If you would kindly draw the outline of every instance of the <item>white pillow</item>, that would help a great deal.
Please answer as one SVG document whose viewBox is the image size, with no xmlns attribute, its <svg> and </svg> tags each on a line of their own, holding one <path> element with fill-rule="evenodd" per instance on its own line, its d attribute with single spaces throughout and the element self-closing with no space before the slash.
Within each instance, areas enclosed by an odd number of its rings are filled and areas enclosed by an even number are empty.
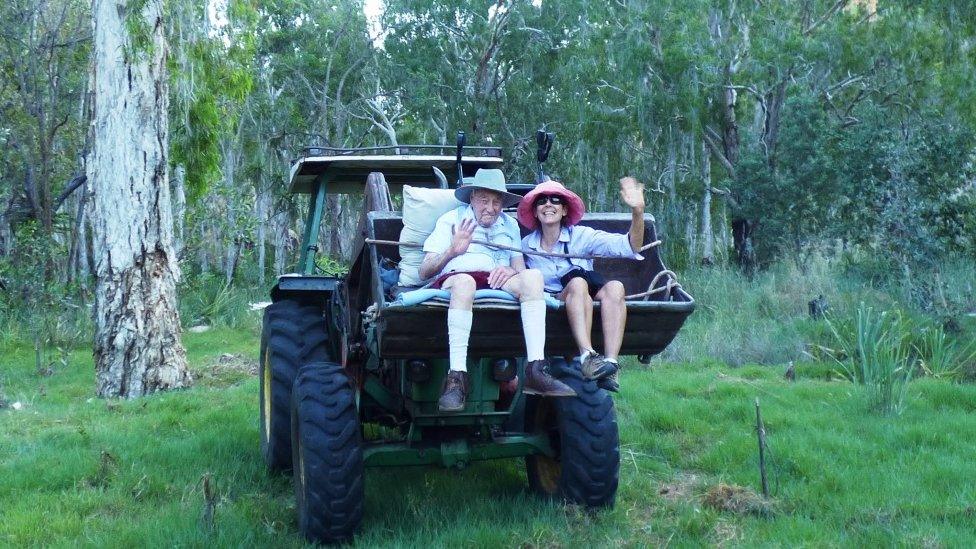
<svg viewBox="0 0 976 549">
<path fill-rule="evenodd" d="M 453 189 L 434 189 L 404 185 L 403 190 L 403 210 L 402 214 L 403 226 L 399 241 L 423 244 L 433 230 L 437 220 L 441 215 L 463 204 L 455 198 Z M 399 264 L 400 272 L 398 284 L 402 286 L 421 286 L 425 281 L 420 278 L 419 269 L 425 254 L 421 247 L 413 247 L 399 246 L 401 260 Z"/>
</svg>

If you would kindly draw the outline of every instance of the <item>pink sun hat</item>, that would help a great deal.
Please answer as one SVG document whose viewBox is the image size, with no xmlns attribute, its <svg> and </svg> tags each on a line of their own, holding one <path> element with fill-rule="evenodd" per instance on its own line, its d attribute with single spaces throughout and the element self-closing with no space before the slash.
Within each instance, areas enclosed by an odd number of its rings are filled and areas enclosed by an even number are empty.
<svg viewBox="0 0 976 549">
<path fill-rule="evenodd" d="M 517 210 L 517 218 L 520 224 L 528 229 L 533 230 L 537 228 L 538 222 L 534 214 L 534 202 L 539 195 L 557 195 L 564 199 L 564 203 L 567 213 L 563 221 L 566 226 L 572 226 L 578 223 L 585 212 L 585 207 L 581 198 L 558 182 L 554 181 L 547 181 L 539 184 L 532 190 L 525 195 L 519 203 Z"/>
</svg>

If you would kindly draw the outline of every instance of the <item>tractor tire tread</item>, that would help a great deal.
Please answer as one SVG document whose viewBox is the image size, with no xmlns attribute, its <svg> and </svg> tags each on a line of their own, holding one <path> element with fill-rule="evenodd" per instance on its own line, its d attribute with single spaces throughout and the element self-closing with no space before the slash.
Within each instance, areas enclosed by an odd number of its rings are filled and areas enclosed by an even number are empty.
<svg viewBox="0 0 976 549">
<path fill-rule="evenodd" d="M 295 381 L 293 398 L 292 421 L 298 422 L 296 433 L 301 441 L 294 441 L 296 454 L 301 451 L 306 472 L 304 490 L 304 509 L 299 509 L 301 531 L 309 541 L 332 543 L 350 540 L 361 522 L 363 514 L 364 486 L 363 445 L 353 391 L 341 366 L 332 362 L 309 363 L 301 369 Z M 295 480 L 295 491 L 304 489 L 297 474 Z"/>
<path fill-rule="evenodd" d="M 263 423 L 261 428 L 262 450 L 267 466 L 271 471 L 278 472 L 291 470 L 290 405 L 292 386 L 302 364 L 326 360 L 328 356 L 327 348 L 328 338 L 325 320 L 320 306 L 289 299 L 285 299 L 272 304 L 265 308 L 262 334 L 262 348 L 260 360 L 261 381 L 264 377 L 265 353 L 270 353 L 271 371 L 271 416 L 261 420 L 270 422 L 270 434 L 266 437 Z M 264 398 L 263 380 L 261 402 Z"/>
<path fill-rule="evenodd" d="M 587 507 L 613 507 L 619 480 L 619 436 L 613 400 L 608 392 L 598 387 L 595 381 L 585 380 L 579 370 L 562 364 L 556 371 L 561 380 L 576 391 L 578 397 L 554 399 L 552 404 L 556 407 L 557 425 L 560 435 L 560 459 L 561 465 L 558 494 L 548 494 Z M 533 461 L 527 459 L 527 464 L 531 469 Z"/>
</svg>

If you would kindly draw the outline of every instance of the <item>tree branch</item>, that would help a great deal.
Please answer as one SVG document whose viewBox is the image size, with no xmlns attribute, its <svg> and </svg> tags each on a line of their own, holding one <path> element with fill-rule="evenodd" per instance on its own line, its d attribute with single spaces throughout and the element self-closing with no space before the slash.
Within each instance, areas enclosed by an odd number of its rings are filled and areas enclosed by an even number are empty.
<svg viewBox="0 0 976 549">
<path fill-rule="evenodd" d="M 820 18 L 804 30 L 802 34 L 807 37 L 812 33 L 838 11 L 846 6 L 851 0 L 837 0 L 837 2 L 823 14 Z"/>
<path fill-rule="evenodd" d="M 55 200 L 53 207 L 53 212 L 57 212 L 63 204 L 63 203 L 75 190 L 83 185 L 87 180 L 87 175 L 77 175 L 70 181 L 66 187 Z"/>
<path fill-rule="evenodd" d="M 731 178 L 736 179 L 736 173 L 735 168 L 731 163 L 722 151 L 722 150 L 718 143 L 721 139 L 715 131 L 715 130 L 707 126 L 704 129 L 703 137 L 709 149 L 715 157 L 723 166 Z"/>
</svg>

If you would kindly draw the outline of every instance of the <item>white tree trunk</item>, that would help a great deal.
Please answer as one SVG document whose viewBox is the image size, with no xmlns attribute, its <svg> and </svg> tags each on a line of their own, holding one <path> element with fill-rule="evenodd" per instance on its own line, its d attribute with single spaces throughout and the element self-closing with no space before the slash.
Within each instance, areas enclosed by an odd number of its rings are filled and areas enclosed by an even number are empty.
<svg viewBox="0 0 976 549">
<path fill-rule="evenodd" d="M 703 191 L 701 207 L 701 229 L 700 233 L 701 251 L 701 265 L 712 265 L 714 262 L 714 241 L 712 229 L 712 220 L 711 209 L 712 199 L 711 176 L 711 164 L 710 157 L 706 142 L 702 139 L 701 169 L 701 173 L 703 181 Z"/>
<path fill-rule="evenodd" d="M 230 286 L 236 273 L 241 247 L 240 239 L 236 236 L 227 244 L 224 264 L 225 286 Z"/>
<path fill-rule="evenodd" d="M 281 276 L 285 271 L 288 257 L 290 250 L 290 236 L 289 232 L 291 221 L 288 211 L 285 210 L 278 213 L 274 218 L 273 228 L 275 237 L 275 253 L 274 272 L 276 277 Z"/>
<path fill-rule="evenodd" d="M 199 225 L 200 241 L 197 247 L 198 251 L 198 258 L 199 270 L 201 274 L 208 273 L 210 272 L 210 245 L 211 239 L 207 222 L 201 222 Z"/>
<path fill-rule="evenodd" d="M 266 178 L 262 171 L 257 190 L 255 204 L 255 213 L 257 220 L 257 254 L 259 286 L 264 288 L 266 281 L 266 250 L 267 230 L 270 196 L 270 192 L 267 188 Z"/>
<path fill-rule="evenodd" d="M 669 128 L 667 171 L 666 183 L 668 191 L 669 204 L 673 205 L 677 203 L 676 184 L 677 160 L 677 150 L 676 139 Z"/>
<path fill-rule="evenodd" d="M 177 259 L 181 256 L 183 252 L 185 244 L 185 224 L 186 206 L 185 183 L 185 167 L 181 164 L 175 166 L 173 182 L 173 192 L 175 235 L 174 249 Z"/>
<path fill-rule="evenodd" d="M 718 225 L 720 228 L 719 236 L 720 248 L 720 260 L 724 263 L 728 262 L 729 252 L 732 247 L 730 225 L 728 219 L 728 204 L 726 199 L 719 202 L 719 220 Z"/>
<path fill-rule="evenodd" d="M 237 160 L 234 141 L 230 136 L 221 141 L 221 147 L 223 159 L 223 166 L 224 184 L 226 188 L 226 194 L 224 198 L 225 212 L 224 223 L 219 226 L 215 223 L 215 232 L 223 232 L 227 237 L 227 243 L 224 248 L 224 264 L 225 284 L 229 286 L 232 282 L 236 269 L 240 252 L 241 243 L 240 234 L 236 225 L 238 201 L 235 187 Z"/>
<path fill-rule="evenodd" d="M 187 386 L 191 381 L 181 340 L 175 289 L 180 273 L 173 248 L 173 230 L 167 168 L 167 79 L 165 67 L 166 47 L 162 17 L 162 0 L 146 0 L 138 13 L 123 0 L 93 0 L 95 94 L 93 115 L 94 147 L 87 174 L 93 191 L 92 226 L 96 281 L 94 352 L 97 394 L 104 397 L 121 396 L 130 398 L 161 390 Z M 133 44 L 128 30 L 134 26 L 144 30 L 150 39 L 147 44 Z"/>
<path fill-rule="evenodd" d="M 89 286 L 89 280 L 92 274 L 92 264 L 90 260 L 89 253 L 90 240 L 87 233 L 91 223 L 90 215 L 86 213 L 84 221 L 79 227 L 79 236 L 78 234 L 79 245 L 77 259 L 77 279 L 87 295 Z M 90 205 L 85 208 L 90 210 Z"/>
<path fill-rule="evenodd" d="M 686 216 L 685 231 L 685 237 L 688 248 L 688 255 L 689 267 L 695 264 L 698 257 L 697 250 L 697 233 L 695 229 L 696 223 L 696 209 L 693 202 L 688 205 Z"/>
</svg>

